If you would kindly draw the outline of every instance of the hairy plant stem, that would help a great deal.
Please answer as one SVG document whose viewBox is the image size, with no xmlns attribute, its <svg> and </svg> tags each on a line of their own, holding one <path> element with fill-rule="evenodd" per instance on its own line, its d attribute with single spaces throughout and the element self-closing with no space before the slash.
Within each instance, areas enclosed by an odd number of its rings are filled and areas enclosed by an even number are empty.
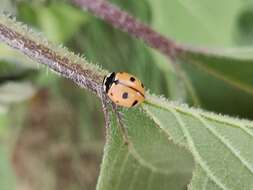
<svg viewBox="0 0 253 190">
<path fill-rule="evenodd" d="M 86 9 L 101 19 L 105 20 L 106 22 L 119 29 L 129 34 L 130 35 L 142 40 L 148 44 L 151 47 L 155 49 L 168 58 L 171 59 L 174 64 L 174 67 L 177 72 L 178 76 L 181 78 L 185 85 L 187 90 L 192 97 L 195 104 L 199 106 L 199 101 L 192 87 L 192 85 L 185 74 L 180 68 L 179 63 L 177 59 L 182 53 L 187 52 L 197 52 L 206 53 L 209 49 L 191 47 L 187 45 L 178 43 L 162 35 L 158 32 L 154 30 L 149 26 L 143 23 L 137 19 L 106 0 L 72 0 L 73 3 Z"/>
<path fill-rule="evenodd" d="M 143 23 L 119 8 L 117 6 L 113 5 L 105 0 L 72 0 L 75 4 L 82 7 L 98 17 L 104 20 L 113 26 L 135 37 L 144 41 L 151 47 L 157 50 L 161 53 L 170 58 L 176 57 L 178 53 L 182 51 L 183 47 L 172 40 L 165 37 L 154 30 L 147 25 Z"/>
<path fill-rule="evenodd" d="M 91 91 L 100 97 L 102 80 L 103 78 L 103 73 L 96 72 L 88 67 L 85 67 L 85 65 L 75 63 L 70 59 L 70 55 L 67 54 L 65 55 L 47 46 L 41 42 L 33 40 L 32 38 L 29 38 L 29 35 L 25 35 L 30 31 L 19 31 L 14 28 L 15 22 L 10 19 L 1 17 L 0 19 L 0 41 L 21 52 L 37 62 L 47 66 L 57 73 L 65 77 L 70 79 L 80 86 L 80 87 L 85 88 Z M 15 26 L 19 29 L 24 30 L 21 25 Z M 78 61 L 80 58 L 76 56 Z M 6 22 L 1 22 L 5 19 Z M 8 26 L 9 22 L 11 24 Z"/>
</svg>

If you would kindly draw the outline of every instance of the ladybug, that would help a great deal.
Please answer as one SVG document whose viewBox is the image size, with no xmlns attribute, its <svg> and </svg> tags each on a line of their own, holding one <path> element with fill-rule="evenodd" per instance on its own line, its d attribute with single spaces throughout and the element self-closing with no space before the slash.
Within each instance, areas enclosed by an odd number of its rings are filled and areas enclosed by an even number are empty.
<svg viewBox="0 0 253 190">
<path fill-rule="evenodd" d="M 145 98 L 145 92 L 143 83 L 137 78 L 134 76 L 125 72 L 117 72 L 119 73 L 112 72 L 104 77 L 103 84 L 103 89 L 112 101 L 116 104 L 128 108 L 133 107 L 143 102 Z"/>
</svg>

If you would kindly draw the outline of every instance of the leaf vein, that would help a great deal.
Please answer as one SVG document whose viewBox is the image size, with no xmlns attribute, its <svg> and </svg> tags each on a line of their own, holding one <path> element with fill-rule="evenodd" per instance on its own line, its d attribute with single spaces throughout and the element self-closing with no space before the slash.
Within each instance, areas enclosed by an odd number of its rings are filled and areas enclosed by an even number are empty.
<svg viewBox="0 0 253 190">
<path fill-rule="evenodd" d="M 244 167 L 245 165 L 245 168 L 249 170 L 252 175 L 253 173 L 253 169 L 250 164 L 251 163 L 249 163 L 238 153 L 240 152 L 233 148 L 233 147 L 230 143 L 215 130 L 215 128 L 211 127 L 204 119 L 197 115 L 194 115 L 195 117 L 196 118 L 210 131 L 212 135 L 218 139 L 219 139 L 220 142 L 225 145 L 232 154 L 241 162 Z"/>
<path fill-rule="evenodd" d="M 198 152 L 195 146 L 192 138 L 184 123 L 178 115 L 179 114 L 175 111 L 171 109 L 170 110 L 170 111 L 175 117 L 179 124 L 183 130 L 187 140 L 190 148 L 196 160 L 209 177 L 211 179 L 221 188 L 224 190 L 228 190 L 228 188 L 222 184 L 212 171 L 210 170 L 208 166 L 202 158 Z"/>
<path fill-rule="evenodd" d="M 138 167 L 134 172 L 133 177 L 130 184 L 129 183 L 129 188 L 127 189 L 132 190 L 134 188 L 134 184 L 136 181 L 138 174 L 140 170 L 140 165 L 138 165 Z"/>
<path fill-rule="evenodd" d="M 147 182 L 147 190 L 149 190 L 151 186 L 151 184 L 153 180 L 153 174 L 154 174 L 152 170 L 151 169 Z"/>
<path fill-rule="evenodd" d="M 203 188 L 201 189 L 206 190 L 209 179 L 209 178 L 210 177 L 206 176 L 203 184 Z"/>
<path fill-rule="evenodd" d="M 168 175 L 168 171 L 160 169 L 159 169 L 151 164 L 149 163 L 140 156 L 132 144 L 129 141 L 129 146 L 128 144 L 130 154 L 138 161 L 138 163 L 147 168 L 151 170 L 152 172 L 159 173 L 166 175 Z"/>
<path fill-rule="evenodd" d="M 114 188 L 116 189 L 120 189 L 119 186 L 120 188 L 120 184 L 122 179 L 121 175 L 122 177 L 122 174 L 127 162 L 128 162 L 129 158 L 129 152 L 127 152 L 125 156 L 119 171 L 118 178 L 118 183 L 114 186 L 118 188 Z"/>
<path fill-rule="evenodd" d="M 184 141 L 185 141 L 185 139 L 184 135 L 182 135 L 183 136 L 176 141 L 178 142 L 175 142 L 173 138 L 169 135 L 170 133 L 168 129 L 169 128 L 162 127 L 160 126 L 164 126 L 162 124 L 157 117 L 156 117 L 147 109 L 145 109 L 148 114 L 152 117 L 151 119 L 156 123 L 163 132 L 165 132 L 166 135 L 168 135 L 168 139 L 176 144 L 183 145 L 181 146 L 187 147 L 187 146 Z M 184 134 L 181 128 L 179 130 L 183 133 L 181 134 Z"/>
</svg>

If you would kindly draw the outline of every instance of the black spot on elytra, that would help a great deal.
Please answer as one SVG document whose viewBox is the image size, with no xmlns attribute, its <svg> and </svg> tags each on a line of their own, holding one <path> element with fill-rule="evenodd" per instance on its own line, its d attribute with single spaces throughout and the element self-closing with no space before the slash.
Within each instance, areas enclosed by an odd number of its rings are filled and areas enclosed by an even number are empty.
<svg viewBox="0 0 253 190">
<path fill-rule="evenodd" d="M 136 105 L 138 102 L 139 101 L 135 100 L 132 105 L 132 107 Z"/>
<path fill-rule="evenodd" d="M 116 102 L 117 103 L 119 103 L 118 99 Z"/>
<path fill-rule="evenodd" d="M 124 99 L 127 99 L 128 97 L 128 93 L 126 92 L 125 91 L 122 95 L 123 100 Z"/>
<path fill-rule="evenodd" d="M 143 83 L 142 82 L 141 85 L 143 89 L 144 87 Z"/>
<path fill-rule="evenodd" d="M 133 82 L 136 80 L 134 77 L 130 77 L 130 81 Z"/>
<path fill-rule="evenodd" d="M 113 96 L 113 93 L 110 93 L 111 96 Z"/>
</svg>

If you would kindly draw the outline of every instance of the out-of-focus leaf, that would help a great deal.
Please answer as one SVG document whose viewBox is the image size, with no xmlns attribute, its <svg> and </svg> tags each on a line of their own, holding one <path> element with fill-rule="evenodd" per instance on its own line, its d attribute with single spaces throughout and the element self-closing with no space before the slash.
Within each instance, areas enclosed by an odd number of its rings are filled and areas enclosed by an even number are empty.
<svg viewBox="0 0 253 190">
<path fill-rule="evenodd" d="M 78 110 L 71 106 L 66 100 L 44 88 L 39 91 L 30 102 L 26 110 L 25 118 L 22 123 L 23 125 L 18 134 L 14 148 L 12 149 L 13 167 L 17 176 L 17 181 L 18 187 L 22 186 L 24 189 L 49 190 L 55 190 L 59 189 L 66 190 L 73 189 L 77 190 L 82 189 L 94 189 L 96 182 L 99 164 L 101 148 L 99 149 L 94 144 L 84 143 L 83 144 L 82 137 L 78 123 Z"/>
<path fill-rule="evenodd" d="M 2 115 L 2 114 L 6 114 L 8 110 L 8 108 L 6 107 L 6 105 L 2 105 L 0 104 L 0 115 Z M 0 124 L 1 124 L 1 121 L 0 121 Z M 0 119 L 1 120 L 1 119 Z"/>
<path fill-rule="evenodd" d="M 69 5 L 62 3 L 56 3 L 58 4 L 53 4 L 48 7 L 42 7 L 36 11 L 38 11 L 37 13 L 39 25 L 42 30 L 46 35 L 49 39 L 55 42 L 64 42 L 70 39 L 79 29 L 81 25 L 81 24 L 85 23 L 87 17 L 86 16 L 83 12 Z"/>
<path fill-rule="evenodd" d="M 208 1 L 204 0 L 188 1 L 178 0 L 174 1 L 156 0 L 157 1 L 148 0 L 152 9 L 152 24 L 155 29 L 169 37 L 180 42 L 198 45 L 213 46 L 227 46 L 233 44 L 234 34 L 232 31 L 234 30 L 234 23 L 241 8 L 245 3 L 239 0 L 231 0 L 218 1 L 220 0 Z M 194 86 L 188 78 L 187 73 L 177 71 L 173 73 L 173 70 L 164 70 L 167 76 L 172 76 L 170 82 L 171 96 L 173 99 L 187 101 L 188 103 L 197 105 L 201 103 L 201 98 L 199 98 Z M 168 65 L 168 61 L 160 59 L 161 55 L 154 54 L 155 61 L 154 63 L 166 66 Z M 182 93 L 173 94 L 173 90 Z M 224 6 L 226 6 L 226 10 L 224 13 Z M 181 83 L 177 81 L 181 79 Z M 184 97 L 186 93 L 188 96 Z"/>
<path fill-rule="evenodd" d="M 10 0 L 1 0 L 0 13 L 0 14 L 5 13 L 12 13 L 12 14 L 16 12 L 16 8 L 14 4 L 15 3 Z"/>
<path fill-rule="evenodd" d="M 9 156 L 9 152 L 7 148 L 3 145 L 1 143 L 0 148 L 0 184 L 1 190 L 13 190 L 17 187 L 16 186 L 15 176 L 12 170 L 10 161 Z"/>
<path fill-rule="evenodd" d="M 194 52 L 186 52 L 181 55 L 182 67 L 187 73 L 194 87 L 202 105 L 202 106 L 214 111 L 232 114 L 236 115 L 240 115 L 244 117 L 253 118 L 253 80 L 252 76 L 253 72 L 253 59 L 245 59 L 225 57 L 220 55 L 210 54 L 206 53 L 206 54 Z"/>
<path fill-rule="evenodd" d="M 26 57 L 26 56 L 17 51 L 14 50 L 8 46 L 4 45 L 5 44 L 0 44 L 0 75 L 7 70 L 9 70 L 8 71 L 13 69 L 16 70 L 24 71 L 25 70 L 35 70 L 39 68 L 39 64 Z"/>
<path fill-rule="evenodd" d="M 234 59 L 237 58 L 244 58 L 247 56 L 243 51 L 233 52 L 237 55 L 230 55 L 224 51 L 224 57 L 222 50 L 216 54 L 212 54 L 192 51 L 187 51 L 178 57 L 181 64 L 181 68 L 186 77 L 177 77 L 185 82 L 183 87 L 187 90 L 188 96 L 188 102 L 192 103 L 193 97 L 203 107 L 210 110 L 240 116 L 253 118 L 253 109 L 251 109 L 253 104 L 251 89 L 253 81 L 251 76 L 253 72 L 251 66 L 253 63 L 253 59 L 247 60 Z M 175 1 L 151 0 L 150 3 L 153 9 L 153 26 L 161 32 L 166 35 L 181 42 L 204 46 L 230 46 L 237 43 L 235 40 L 235 32 L 237 28 L 238 17 L 241 25 L 240 32 L 247 32 L 249 37 L 251 29 L 250 20 L 250 12 L 245 12 L 245 7 L 249 2 L 239 0 L 207 1 L 185 1 L 179 0 Z M 170 85 L 178 87 L 178 82 L 174 80 Z M 165 65 L 167 63 L 156 59 Z M 224 13 L 224 7 L 226 7 L 226 11 Z M 168 71 L 167 75 L 172 75 Z"/>
<path fill-rule="evenodd" d="M 2 127 L 5 127 L 7 124 L 7 119 L 6 115 L 1 114 L 1 110 L 0 112 L 0 135 L 1 137 Z M 0 108 L 1 109 L 1 106 Z"/>
<path fill-rule="evenodd" d="M 4 105 L 12 103 L 16 103 L 22 101 L 23 101 L 31 97 L 35 93 L 35 89 L 30 82 L 21 82 L 17 83 L 13 82 L 8 82 L 0 86 L 0 104 L 4 104 Z"/>
<path fill-rule="evenodd" d="M 27 3 L 22 3 L 19 7 L 20 13 L 20 17 L 25 21 L 30 23 L 39 28 L 43 32 L 44 32 L 48 39 L 55 42 L 60 43 L 65 42 L 71 38 L 79 29 L 81 25 L 85 23 L 87 19 L 86 15 L 80 10 L 69 5 L 65 3 L 53 3 L 48 6 L 37 5 L 35 4 L 31 5 Z"/>
<path fill-rule="evenodd" d="M 20 4 L 18 4 L 18 18 L 28 24 L 28 23 L 32 25 L 36 25 L 38 21 L 38 18 L 35 8 L 29 4 L 25 2 L 22 2 L 22 0 Z"/>
<path fill-rule="evenodd" d="M 253 43 L 253 23 L 253 14 L 252 1 L 248 6 L 244 6 L 246 7 L 242 10 L 237 18 L 236 23 L 237 24 L 236 31 L 235 39 L 238 45 L 252 45 Z"/>
<path fill-rule="evenodd" d="M 101 190 L 136 189 L 140 190 L 149 189 L 157 189 L 161 190 L 165 189 L 182 190 L 186 189 L 191 177 L 193 166 L 192 158 L 188 151 L 174 144 L 169 140 L 169 136 L 160 129 L 158 127 L 144 112 L 137 108 L 136 109 L 126 110 L 123 111 L 123 127 L 128 131 L 128 144 L 126 144 L 122 138 L 122 134 L 119 129 L 121 129 L 114 115 L 111 115 L 111 126 L 108 128 L 107 143 L 105 147 L 104 154 L 100 176 L 97 187 L 97 190 Z"/>
<path fill-rule="evenodd" d="M 8 110 L 8 108 L 11 103 L 16 103 L 30 98 L 34 94 L 35 90 L 34 86 L 30 85 L 32 84 L 23 81 L 32 77 L 37 72 L 38 64 L 36 64 L 23 55 L 0 43 L 0 113 L 5 114 Z"/>
<path fill-rule="evenodd" d="M 211 1 L 205 0 L 200 0 L 190 1 L 178 0 L 174 1 L 170 0 L 169 1 L 165 0 L 149 0 L 150 4 L 152 8 L 152 21 L 154 27 L 159 31 L 166 35 L 181 42 L 189 43 L 197 45 L 224 46 L 228 46 L 234 44 L 234 36 L 235 25 L 237 17 L 241 10 L 245 5 L 245 1 L 237 0 L 215 0 Z M 226 11 L 224 11 L 224 7 L 226 7 Z"/>
<path fill-rule="evenodd" d="M 83 144 L 99 144 L 97 143 L 103 144 L 104 140 L 104 132 L 103 134 L 104 128 L 104 121 L 101 108 L 101 104 L 98 98 L 93 96 L 82 89 L 81 89 L 68 80 L 58 80 L 58 82 L 53 85 L 52 84 L 52 88 L 57 91 L 56 97 L 61 97 L 67 101 L 73 107 L 76 112 L 76 117 L 78 121 L 79 130 L 81 131 L 80 133 Z"/>
</svg>

